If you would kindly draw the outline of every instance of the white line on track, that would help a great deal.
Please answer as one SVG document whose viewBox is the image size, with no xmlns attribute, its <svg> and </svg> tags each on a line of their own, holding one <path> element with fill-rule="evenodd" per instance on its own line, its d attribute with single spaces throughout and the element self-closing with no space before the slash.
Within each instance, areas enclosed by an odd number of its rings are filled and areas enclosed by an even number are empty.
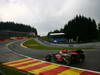
<svg viewBox="0 0 100 75">
<path fill-rule="evenodd" d="M 20 43 L 20 46 L 24 48 L 29 48 L 23 45 L 23 44 L 25 41 L 22 43 Z"/>
</svg>

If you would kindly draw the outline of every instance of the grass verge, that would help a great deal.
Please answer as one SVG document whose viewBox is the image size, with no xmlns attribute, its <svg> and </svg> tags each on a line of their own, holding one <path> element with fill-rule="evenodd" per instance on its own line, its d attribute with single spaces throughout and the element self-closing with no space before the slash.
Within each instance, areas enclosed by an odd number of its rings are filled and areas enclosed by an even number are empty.
<svg viewBox="0 0 100 75">
<path fill-rule="evenodd" d="M 66 49 L 64 48 L 58 47 L 53 47 L 45 46 L 37 42 L 33 39 L 26 41 L 23 45 L 28 47 L 29 48 L 40 50 L 57 50 Z M 67 49 L 79 49 L 77 48 L 66 48 Z"/>
</svg>

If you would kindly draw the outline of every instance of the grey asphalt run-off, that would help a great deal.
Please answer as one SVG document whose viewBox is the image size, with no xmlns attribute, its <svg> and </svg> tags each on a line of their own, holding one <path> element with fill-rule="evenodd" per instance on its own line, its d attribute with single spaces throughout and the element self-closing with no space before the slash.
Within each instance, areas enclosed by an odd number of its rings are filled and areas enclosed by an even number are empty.
<svg viewBox="0 0 100 75">
<path fill-rule="evenodd" d="M 96 49 L 92 49 L 84 50 L 86 58 L 85 62 L 78 64 L 74 64 L 70 66 L 75 67 L 91 70 L 98 71 L 100 72 L 100 59 L 99 61 L 100 53 L 100 48 L 99 47 Z M 17 53 L 25 55 L 30 57 L 35 58 L 42 60 L 44 60 L 45 55 L 49 53 L 55 53 L 59 51 L 57 50 L 33 50 L 29 48 L 24 48 L 20 46 L 20 42 L 21 43 L 25 40 L 20 40 L 22 41 L 18 41 L 8 46 L 9 48 L 10 49 Z"/>
<path fill-rule="evenodd" d="M 7 62 L 16 60 L 20 59 L 25 58 L 25 57 L 18 54 L 9 49 L 6 45 L 6 43 L 0 42 L 0 62 Z"/>
</svg>

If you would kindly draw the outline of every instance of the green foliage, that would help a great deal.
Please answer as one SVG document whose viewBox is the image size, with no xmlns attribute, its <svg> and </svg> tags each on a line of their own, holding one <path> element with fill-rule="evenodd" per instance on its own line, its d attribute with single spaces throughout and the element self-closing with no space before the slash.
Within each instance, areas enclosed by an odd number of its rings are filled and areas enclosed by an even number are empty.
<svg viewBox="0 0 100 75">
<path fill-rule="evenodd" d="M 98 26 L 99 34 L 100 32 L 100 24 L 99 22 Z"/>
<path fill-rule="evenodd" d="M 29 40 L 24 43 L 24 45 L 30 48 L 38 50 L 58 50 L 65 49 L 60 47 L 55 47 L 45 46 L 39 43 L 33 39 L 31 40 Z"/>
<path fill-rule="evenodd" d="M 36 40 L 32 39 L 27 41 L 24 43 L 24 47 L 25 46 L 29 48 L 32 48 L 34 50 L 61 50 L 66 49 L 70 50 L 83 49 L 91 49 L 89 48 L 69 48 L 71 47 L 67 48 L 59 47 L 54 47 L 43 45 L 37 42 Z"/>
<path fill-rule="evenodd" d="M 11 22 L 0 22 L 0 30 L 8 30 L 13 31 L 26 32 L 35 32 L 36 35 L 37 33 L 37 32 L 36 28 L 32 27 L 28 25 L 22 24 Z"/>
<path fill-rule="evenodd" d="M 100 22 L 98 25 L 98 39 L 100 42 Z"/>
<path fill-rule="evenodd" d="M 93 19 L 82 16 L 76 16 L 76 17 L 68 22 L 68 25 L 65 25 L 65 28 L 63 28 L 68 30 L 63 30 L 66 32 L 66 36 L 67 34 L 69 38 L 74 38 L 72 39 L 76 40 L 78 36 L 78 40 L 81 41 L 88 42 L 86 41 L 91 41 L 97 38 L 97 26 L 95 20 Z"/>
<path fill-rule="evenodd" d="M 55 30 L 50 32 L 49 31 L 48 36 L 52 33 L 59 33 L 61 31 L 57 30 Z"/>
<path fill-rule="evenodd" d="M 53 31 L 49 32 L 48 31 L 48 36 L 53 33 L 63 33 L 64 31 L 64 29 L 62 28 L 59 30 L 57 30 L 57 29 Z"/>
<path fill-rule="evenodd" d="M 77 15 L 76 17 L 68 22 L 69 23 L 65 25 L 64 28 L 60 29 L 60 30 L 54 30 L 53 32 L 49 32 L 49 35 L 51 33 L 55 33 L 55 31 L 57 32 L 57 31 L 65 33 L 67 38 L 70 39 L 74 39 L 75 41 L 82 42 L 87 42 L 92 41 L 97 39 L 98 29 L 97 31 L 97 26 L 95 20 L 90 18 L 89 16 L 89 18 L 79 15 L 80 16 Z M 100 31 L 100 23 L 99 25 L 99 33 Z"/>
</svg>

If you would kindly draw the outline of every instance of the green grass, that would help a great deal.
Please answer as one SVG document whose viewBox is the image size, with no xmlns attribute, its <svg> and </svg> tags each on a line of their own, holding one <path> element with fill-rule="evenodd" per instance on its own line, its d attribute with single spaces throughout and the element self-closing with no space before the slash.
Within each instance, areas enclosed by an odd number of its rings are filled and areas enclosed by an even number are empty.
<svg viewBox="0 0 100 75">
<path fill-rule="evenodd" d="M 58 50 L 65 49 L 65 48 L 57 47 L 51 47 L 42 45 L 37 42 L 33 39 L 31 40 L 29 40 L 24 43 L 24 46 L 27 46 L 29 48 L 41 50 Z M 76 48 L 66 48 L 67 49 L 78 49 Z"/>
<path fill-rule="evenodd" d="M 16 70 L 9 68 L 0 64 L 0 71 L 1 71 L 7 75 L 28 75 L 26 74 L 25 74 Z"/>
</svg>

